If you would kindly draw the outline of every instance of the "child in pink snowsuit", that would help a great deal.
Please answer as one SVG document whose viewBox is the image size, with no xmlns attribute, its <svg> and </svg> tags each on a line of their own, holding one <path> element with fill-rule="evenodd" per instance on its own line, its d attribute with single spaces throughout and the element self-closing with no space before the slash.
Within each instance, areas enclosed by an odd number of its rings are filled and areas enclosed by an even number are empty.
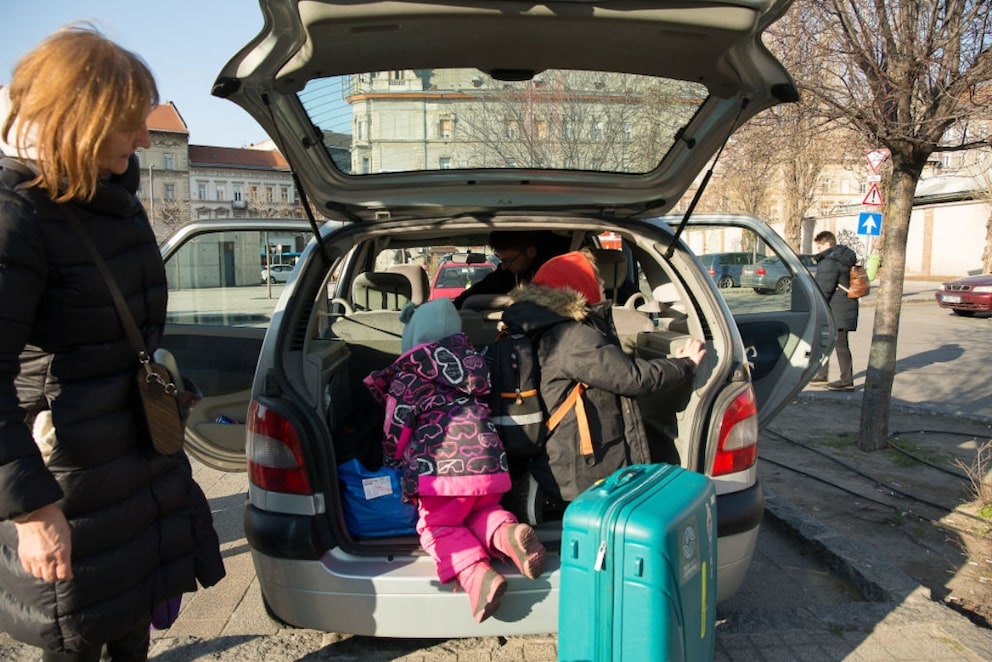
<svg viewBox="0 0 992 662">
<path fill-rule="evenodd" d="M 489 564 L 493 554 L 510 559 L 524 576 L 534 579 L 545 570 L 546 552 L 530 525 L 520 523 L 500 505 L 500 498 L 511 486 L 503 444 L 489 419 L 490 412 L 486 400 L 490 390 L 489 369 L 485 359 L 476 352 L 461 329 L 460 316 L 449 299 L 438 299 L 414 308 L 410 303 L 400 315 L 405 324 L 402 344 L 403 352 L 389 367 L 371 374 L 363 380 L 375 398 L 386 407 L 384 430 L 384 462 L 403 471 L 403 495 L 417 504 L 419 517 L 417 527 L 423 549 L 434 558 L 441 583 L 456 579 L 469 596 L 473 616 L 479 623 L 494 613 L 507 586 L 506 579 Z"/>
</svg>

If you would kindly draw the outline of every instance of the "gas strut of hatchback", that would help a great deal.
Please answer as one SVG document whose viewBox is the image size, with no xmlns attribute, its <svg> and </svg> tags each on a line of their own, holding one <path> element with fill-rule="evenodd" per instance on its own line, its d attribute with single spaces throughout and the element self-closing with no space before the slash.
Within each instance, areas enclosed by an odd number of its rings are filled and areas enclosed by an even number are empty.
<svg viewBox="0 0 992 662">
<path fill-rule="evenodd" d="M 710 180 L 717 162 L 730 138 L 738 126 L 741 113 L 748 104 L 748 99 L 744 99 L 741 104 L 733 122 L 717 153 L 711 162 L 710 167 L 704 175 L 679 225 L 676 229 L 674 236 L 665 254 L 665 258 L 671 258 L 675 252 L 675 248 L 686 225 L 700 199 Z"/>
</svg>

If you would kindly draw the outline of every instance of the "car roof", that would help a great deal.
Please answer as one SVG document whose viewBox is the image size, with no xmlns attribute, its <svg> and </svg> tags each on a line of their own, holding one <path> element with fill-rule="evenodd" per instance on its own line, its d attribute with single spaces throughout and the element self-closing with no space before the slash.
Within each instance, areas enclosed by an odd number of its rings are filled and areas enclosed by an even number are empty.
<svg viewBox="0 0 992 662">
<path fill-rule="evenodd" d="M 385 218 L 427 218 L 500 210 L 563 210 L 649 216 L 670 210 L 736 127 L 763 108 L 798 98 L 792 78 L 761 42 L 761 31 L 783 14 L 793 0 L 562 0 L 540 3 L 512 0 L 314 1 L 261 0 L 265 27 L 220 71 L 213 93 L 241 104 L 266 130 L 291 164 L 309 198 L 329 219 L 372 222 Z M 358 158 L 372 140 L 384 144 L 390 131 L 415 147 L 384 157 L 386 149 L 371 150 L 367 169 Z M 497 159 L 499 145 L 545 144 L 542 155 Z M 581 144 L 586 151 L 596 141 L 595 154 L 610 153 L 610 159 L 571 161 L 561 155 L 565 147 Z M 366 127 L 359 109 L 368 109 L 372 100 L 395 109 Z M 577 111 L 570 129 L 554 120 L 556 110 Z M 494 102 L 498 122 L 486 125 L 480 112 Z M 445 168 L 443 145 L 464 155 Z M 473 151 L 457 141 L 471 126 Z M 542 120 L 528 120 L 527 107 L 541 109 Z M 335 112 L 344 117 L 338 132 L 328 118 Z M 618 108 L 631 111 L 628 120 L 615 120 Z M 485 142 L 496 129 L 512 135 Z M 452 131 L 447 143 L 434 134 Z"/>
</svg>

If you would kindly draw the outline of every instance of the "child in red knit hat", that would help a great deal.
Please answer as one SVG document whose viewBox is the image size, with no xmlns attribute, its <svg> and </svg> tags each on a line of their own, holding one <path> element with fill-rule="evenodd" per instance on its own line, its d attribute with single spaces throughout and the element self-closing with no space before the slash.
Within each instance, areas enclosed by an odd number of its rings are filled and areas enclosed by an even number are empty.
<svg viewBox="0 0 992 662">
<path fill-rule="evenodd" d="M 577 443 L 579 423 L 573 407 L 547 437 L 545 453 L 531 461 L 528 468 L 545 493 L 569 502 L 589 486 L 623 466 L 651 462 L 645 431 L 635 397 L 646 392 L 678 388 L 690 382 L 705 353 L 701 340 L 691 339 L 674 352 L 675 358 L 637 359 L 623 352 L 612 324 L 612 304 L 605 299 L 593 255 L 582 250 L 553 257 L 540 267 L 531 282 L 510 292 L 514 302 L 501 316 L 510 333 L 527 333 L 536 338 L 540 367 L 540 391 L 549 411 L 556 409 L 578 381 L 587 385 L 581 396 L 588 418 L 592 440 L 591 453 L 584 455 Z"/>
</svg>

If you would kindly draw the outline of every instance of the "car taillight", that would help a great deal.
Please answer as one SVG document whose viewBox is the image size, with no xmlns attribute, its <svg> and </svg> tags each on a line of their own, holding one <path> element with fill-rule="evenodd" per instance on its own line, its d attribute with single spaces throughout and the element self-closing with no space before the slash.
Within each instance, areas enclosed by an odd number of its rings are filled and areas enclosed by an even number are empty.
<svg viewBox="0 0 992 662">
<path fill-rule="evenodd" d="M 764 268 L 760 267 L 756 269 L 754 273 L 757 275 L 764 275 L 766 274 L 766 270 Z"/>
<path fill-rule="evenodd" d="M 715 270 L 713 267 L 709 267 L 707 271 L 710 276 L 715 276 Z"/>
<path fill-rule="evenodd" d="M 266 490 L 277 492 L 300 494 L 311 494 L 312 490 L 304 466 L 303 455 L 298 435 L 290 422 L 270 408 L 253 400 L 248 410 L 247 425 L 246 454 L 249 477 L 252 483 Z"/>
<path fill-rule="evenodd" d="M 757 408 L 753 388 L 748 386 L 747 390 L 735 397 L 725 411 L 721 422 L 718 447 L 713 463 L 712 476 L 718 476 L 746 470 L 755 464 L 757 456 L 758 422 Z"/>
</svg>

